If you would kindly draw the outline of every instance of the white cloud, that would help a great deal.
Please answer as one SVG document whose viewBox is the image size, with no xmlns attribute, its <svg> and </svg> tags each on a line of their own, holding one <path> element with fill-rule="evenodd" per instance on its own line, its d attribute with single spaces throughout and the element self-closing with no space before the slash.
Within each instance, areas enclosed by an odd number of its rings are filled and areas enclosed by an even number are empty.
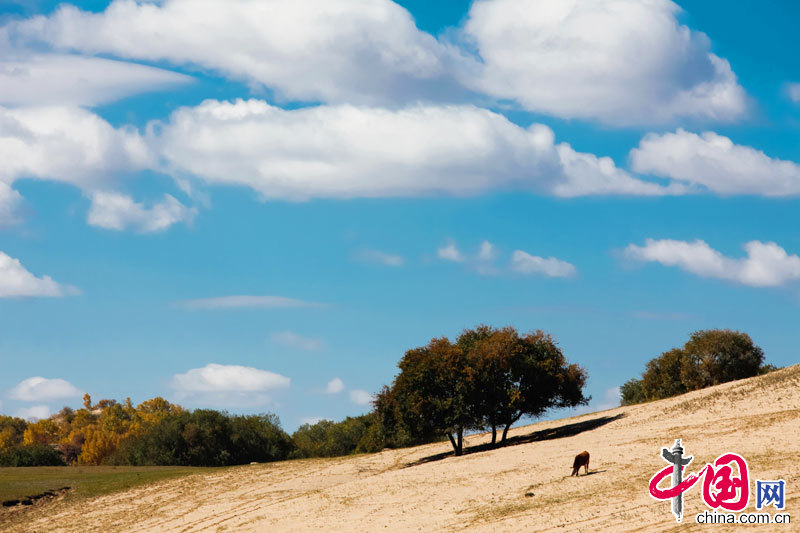
<svg viewBox="0 0 800 533">
<path fill-rule="evenodd" d="M 789 97 L 792 101 L 796 103 L 800 103 L 800 83 L 786 83 L 786 90 Z"/>
<path fill-rule="evenodd" d="M 494 245 L 487 240 L 481 241 L 481 243 L 478 255 L 478 259 L 482 261 L 492 261 L 495 256 L 495 252 Z"/>
<path fill-rule="evenodd" d="M 511 262 L 511 269 L 519 273 L 526 274 L 540 274 L 549 277 L 573 277 L 577 272 L 576 267 L 570 263 L 553 257 L 545 258 L 531 255 L 521 250 L 516 250 L 512 253 Z"/>
<path fill-rule="evenodd" d="M 727 61 L 711 53 L 708 37 L 677 23 L 678 6 L 669 0 L 599 2 L 590 0 L 486 0 L 473 2 L 466 24 L 457 31 L 463 46 L 418 30 L 408 10 L 389 0 L 174 0 L 155 3 L 115 0 L 101 13 L 91 13 L 66 4 L 51 14 L 10 23 L 0 30 L 9 42 L 50 46 L 55 49 L 198 67 L 259 87 L 270 87 L 280 98 L 313 102 L 395 105 L 427 100 L 464 100 L 470 89 L 517 101 L 528 109 L 569 118 L 595 119 L 615 124 L 664 122 L 680 116 L 727 120 L 743 115 L 746 97 Z"/>
<path fill-rule="evenodd" d="M 462 262 L 466 259 L 458 249 L 454 241 L 450 240 L 446 245 L 437 249 L 437 257 L 444 260 L 456 262 Z"/>
<path fill-rule="evenodd" d="M 572 411 L 575 416 L 583 414 L 612 409 L 620 406 L 621 401 L 620 388 L 618 387 L 613 387 L 604 391 L 602 400 L 598 401 L 592 400 L 589 405 L 576 407 Z"/>
<path fill-rule="evenodd" d="M 38 405 L 25 408 L 21 408 L 17 410 L 16 416 L 28 420 L 34 421 L 48 418 L 50 415 L 50 408 L 46 405 Z"/>
<path fill-rule="evenodd" d="M 142 233 L 157 232 L 165 230 L 175 223 L 180 222 L 191 223 L 197 213 L 197 209 L 184 206 L 179 201 L 169 194 L 165 194 L 162 201 L 154 204 L 149 208 L 140 203 L 136 202 L 129 196 L 112 192 L 97 192 L 92 194 L 91 208 L 88 214 L 88 224 L 95 226 L 115 230 L 123 230 L 131 227 Z"/>
<path fill-rule="evenodd" d="M 763 152 L 748 146 L 736 145 L 728 138 L 712 132 L 705 132 L 700 135 L 679 129 L 675 132 L 662 135 L 649 134 L 642 139 L 638 148 L 632 150 L 630 154 L 632 167 L 635 171 L 684 181 L 692 185 L 700 185 L 713 192 L 726 195 L 741 194 L 754 194 L 768 196 L 794 196 L 800 194 L 800 164 L 793 162 L 769 157 Z"/>
<path fill-rule="evenodd" d="M 9 184 L 17 179 L 30 178 L 68 183 L 85 190 L 105 189 L 119 173 L 136 171 L 151 168 L 155 165 L 151 152 L 135 129 L 126 127 L 116 129 L 97 115 L 83 109 L 64 107 L 47 107 L 11 109 L 0 107 L 0 181 Z"/>
<path fill-rule="evenodd" d="M 30 402 L 48 402 L 53 400 L 76 397 L 80 396 L 82 392 L 66 380 L 58 378 L 52 379 L 40 377 L 32 377 L 22 381 L 9 392 L 9 396 L 13 399 Z"/>
<path fill-rule="evenodd" d="M 372 402 L 373 396 L 366 391 L 357 389 L 355 390 L 351 390 L 349 394 L 352 402 L 359 405 L 368 405 Z"/>
<path fill-rule="evenodd" d="M 602 401 L 593 405 L 593 411 L 600 411 L 620 407 L 621 399 L 620 387 L 613 387 L 608 389 L 604 392 Z"/>
<path fill-rule="evenodd" d="M 230 309 L 253 308 L 283 308 L 316 307 L 320 306 L 320 304 L 287 297 L 267 295 L 236 295 L 220 297 L 188 300 L 178 303 L 182 307 L 195 310 L 200 309 Z"/>
<path fill-rule="evenodd" d="M 366 249 L 358 253 L 357 256 L 360 260 L 368 262 L 378 263 L 386 266 L 399 267 L 404 265 L 405 261 L 402 256 L 371 249 Z"/>
<path fill-rule="evenodd" d="M 275 390 L 289 388 L 291 379 L 278 374 L 257 368 L 233 365 L 209 364 L 204 367 L 192 369 L 183 374 L 176 374 L 171 381 L 171 385 L 179 399 L 187 399 L 194 402 L 212 405 L 226 405 L 241 406 L 262 405 L 269 402 L 268 393 Z"/>
<path fill-rule="evenodd" d="M 667 266 L 675 266 L 702 277 L 717 278 L 755 287 L 778 286 L 800 278 L 800 256 L 787 254 L 785 250 L 773 242 L 750 241 L 743 246 L 747 256 L 742 258 L 730 258 L 715 250 L 702 240 L 687 241 L 646 239 L 644 247 L 631 244 L 624 249 L 624 256 L 633 260 L 645 262 L 657 262 Z"/>
<path fill-rule="evenodd" d="M 270 337 L 272 341 L 277 343 L 307 351 L 317 351 L 324 347 L 324 343 L 322 340 L 303 336 L 291 331 L 284 331 L 272 333 Z"/>
<path fill-rule="evenodd" d="M 22 196 L 8 185 L 0 181 L 0 228 L 13 225 L 20 221 L 20 211 L 22 203 Z"/>
<path fill-rule="evenodd" d="M 594 119 L 618 125 L 659 123 L 673 120 L 678 117 L 694 117 L 717 120 L 731 120 L 742 116 L 746 107 L 746 97 L 727 61 L 710 53 L 710 42 L 705 35 L 679 24 L 675 18 L 681 9 L 669 0 L 617 0 L 613 2 L 599 2 L 595 0 L 478 0 L 472 4 L 463 32 L 466 39 L 474 44 L 482 59 L 482 68 L 476 77 L 465 79 L 465 83 L 476 89 L 501 98 L 513 99 L 529 110 L 569 118 Z"/>
<path fill-rule="evenodd" d="M 344 384 L 340 378 L 334 377 L 327 385 L 325 391 L 326 394 L 336 394 L 344 390 Z"/>
<path fill-rule="evenodd" d="M 416 100 L 427 95 L 452 92 L 457 86 L 449 72 L 457 67 L 460 55 L 454 47 L 441 44 L 432 36 L 417 29 L 411 16 L 404 8 L 388 0 L 292 0 L 167 0 L 156 3 L 115 0 L 101 13 L 90 13 L 65 4 L 52 14 L 10 24 L 5 30 L 13 40 L 45 42 L 58 50 L 77 50 L 91 54 L 111 54 L 120 57 L 201 67 L 258 86 L 268 86 L 281 97 L 293 100 L 379 103 Z"/>
<path fill-rule="evenodd" d="M 563 196 L 606 194 L 649 195 L 681 193 L 679 189 L 638 180 L 617 167 L 610 159 L 576 152 L 566 144 L 555 145 L 553 131 L 539 123 L 523 129 L 499 114 L 471 106 L 417 106 L 396 110 L 341 105 L 285 110 L 258 100 L 223 102 L 209 100 L 198 106 L 177 109 L 166 123 L 149 123 L 145 137 L 132 127 L 115 128 L 90 111 L 67 107 L 0 109 L 0 181 L 8 186 L 18 179 L 31 178 L 71 183 L 88 194 L 97 194 L 92 220 L 111 228 L 129 225 L 146 231 L 152 227 L 142 219 L 158 218 L 161 224 L 178 219 L 188 220 L 195 211 L 169 199 L 147 216 L 145 208 L 113 190 L 120 176 L 142 170 L 155 170 L 172 174 L 186 188 L 191 177 L 211 184 L 250 187 L 267 199 L 301 200 L 320 198 L 407 197 L 442 195 L 465 196 L 505 190 L 520 190 Z M 102 207 L 115 206 L 110 214 Z"/>
<path fill-rule="evenodd" d="M 11 257 L 0 251 L 0 298 L 19 297 L 60 297 L 79 294 L 79 290 L 74 287 L 57 283 L 49 276 L 37 277 L 26 269 L 19 260 Z"/>
<path fill-rule="evenodd" d="M 142 92 L 162 89 L 192 81 L 188 76 L 148 66 L 100 58 L 58 54 L 26 54 L 11 58 L 6 52 L 5 58 L 0 59 L 0 104 L 15 106 L 36 106 L 64 104 L 78 106 L 93 106 L 103 104 Z"/>
<path fill-rule="evenodd" d="M 524 190 L 567 197 L 594 194 L 656 195 L 677 192 L 655 184 L 637 180 L 615 166 L 610 159 L 575 152 L 567 144 L 555 145 L 553 131 L 539 123 L 523 129 L 499 114 L 471 106 L 416 106 L 395 110 L 343 105 L 284 110 L 259 100 L 227 102 L 208 100 L 198 106 L 177 109 L 166 123 L 149 127 L 152 144 L 159 144 L 169 172 L 183 176 L 191 175 L 212 184 L 249 186 L 268 199 L 305 200 L 311 198 L 405 197 L 440 195 L 468 196 L 499 190 Z"/>
</svg>

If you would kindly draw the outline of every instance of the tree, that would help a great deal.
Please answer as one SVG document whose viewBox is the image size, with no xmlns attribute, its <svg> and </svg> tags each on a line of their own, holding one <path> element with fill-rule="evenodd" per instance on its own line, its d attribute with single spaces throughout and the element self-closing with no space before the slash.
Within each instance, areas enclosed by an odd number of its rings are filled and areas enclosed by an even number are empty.
<svg viewBox="0 0 800 533">
<path fill-rule="evenodd" d="M 589 402 L 582 392 L 586 379 L 586 371 L 576 364 L 569 364 L 550 336 L 542 331 L 537 331 L 521 336 L 514 327 L 495 329 L 480 325 L 477 329 L 464 331 L 459 338 L 459 343 L 467 351 L 474 383 L 472 390 L 474 398 L 472 403 L 482 427 L 492 427 L 492 443 L 496 443 L 496 428 L 500 425 L 504 426 L 501 443 L 505 443 L 510 426 L 525 415 L 536 417 L 540 416 L 549 409 L 557 407 L 572 407 Z"/>
<path fill-rule="evenodd" d="M 674 348 L 648 362 L 640 380 L 631 379 L 621 387 L 623 405 L 665 398 L 734 380 L 755 376 L 775 369 L 774 365 L 764 365 L 764 351 L 754 343 L 747 333 L 725 329 L 695 331 L 682 348 Z"/>
<path fill-rule="evenodd" d="M 0 415 L 0 453 L 23 444 L 23 437 L 28 425 L 28 424 L 23 418 L 12 417 L 4 415 Z"/>
<path fill-rule="evenodd" d="M 444 337 L 432 339 L 428 345 L 407 351 L 399 363 L 400 373 L 395 380 L 392 392 L 400 419 L 414 439 L 422 440 L 433 439 L 440 434 L 446 435 L 452 444 L 456 455 L 462 455 L 464 431 L 475 426 L 474 409 L 469 402 L 475 395 L 470 389 L 467 359 L 461 348 Z"/>
<path fill-rule="evenodd" d="M 764 360 L 763 350 L 754 344 L 751 338 L 744 332 L 725 330 L 702 330 L 694 332 L 683 348 L 688 359 L 682 379 L 689 390 L 693 390 L 758 375 Z"/>
<path fill-rule="evenodd" d="M 686 371 L 687 365 L 691 364 L 683 349 L 672 349 L 653 359 L 647 363 L 645 371 L 642 375 L 642 394 L 645 399 L 651 400 L 669 397 L 687 392 L 687 387 L 681 377 Z"/>
<path fill-rule="evenodd" d="M 431 340 L 429 345 L 407 351 L 399 363 L 400 372 L 390 388 L 384 388 L 378 395 L 375 402 L 379 422 L 394 429 L 394 434 L 407 431 L 413 441 L 431 441 L 439 435 L 447 435 L 457 456 L 462 454 L 464 430 L 492 427 L 493 443 L 497 441 L 497 428 L 504 426 L 501 442 L 505 442 L 510 426 L 525 415 L 540 416 L 550 408 L 575 406 L 589 402 L 582 392 L 586 379 L 586 371 L 577 365 L 568 363 L 550 336 L 540 330 L 521 337 L 514 328 L 495 329 L 487 326 L 480 326 L 464 331 L 454 344 L 444 337 Z"/>
<path fill-rule="evenodd" d="M 626 406 L 644 402 L 645 400 L 642 389 L 642 380 L 640 379 L 632 378 L 626 382 L 620 387 L 621 401 L 621 405 Z"/>
</svg>

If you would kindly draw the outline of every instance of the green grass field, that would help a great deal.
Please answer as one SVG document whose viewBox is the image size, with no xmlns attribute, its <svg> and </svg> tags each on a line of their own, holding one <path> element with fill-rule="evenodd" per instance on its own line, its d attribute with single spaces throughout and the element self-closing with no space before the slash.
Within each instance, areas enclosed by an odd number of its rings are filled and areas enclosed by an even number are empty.
<svg viewBox="0 0 800 533">
<path fill-rule="evenodd" d="M 213 471 L 219 469 L 192 467 L 139 467 L 117 466 L 75 466 L 71 467 L 32 467 L 0 468 L 0 502 L 11 500 L 19 500 L 49 491 L 53 491 L 66 487 L 72 487 L 66 498 L 81 498 L 97 496 L 161 480 L 204 472 Z"/>
</svg>

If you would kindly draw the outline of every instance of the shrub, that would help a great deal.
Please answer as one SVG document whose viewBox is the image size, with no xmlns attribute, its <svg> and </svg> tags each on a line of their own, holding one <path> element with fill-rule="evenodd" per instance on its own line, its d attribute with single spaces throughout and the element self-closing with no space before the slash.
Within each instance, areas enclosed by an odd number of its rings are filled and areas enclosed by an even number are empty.
<svg viewBox="0 0 800 533">
<path fill-rule="evenodd" d="M 57 466 L 66 466 L 60 453 L 55 449 L 49 445 L 37 444 L 32 445 L 20 446 L 12 448 L 0 454 L 0 466 L 9 467 Z"/>
</svg>

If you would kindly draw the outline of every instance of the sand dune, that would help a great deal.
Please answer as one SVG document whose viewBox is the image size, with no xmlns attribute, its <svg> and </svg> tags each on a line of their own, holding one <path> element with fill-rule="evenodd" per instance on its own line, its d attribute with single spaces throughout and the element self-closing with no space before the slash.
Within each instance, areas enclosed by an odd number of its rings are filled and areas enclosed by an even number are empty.
<svg viewBox="0 0 800 533">
<path fill-rule="evenodd" d="M 449 456 L 450 444 L 442 443 L 344 458 L 294 461 L 238 467 L 217 473 L 173 480 L 73 505 L 63 502 L 32 512 L 10 531 L 150 531 L 169 532 L 222 531 L 436 531 L 470 530 L 481 531 L 662 531 L 729 530 L 797 531 L 800 519 L 800 395 L 800 364 L 765 376 L 739 381 L 657 402 L 535 424 L 511 430 L 515 445 L 478 451 L 459 457 Z M 669 503 L 655 501 L 648 495 L 648 479 L 666 464 L 660 456 L 660 447 L 670 445 L 678 437 L 695 460 L 688 470 L 695 471 L 726 451 L 737 452 L 748 460 L 751 480 L 786 479 L 786 512 L 792 513 L 793 525 L 746 526 L 698 525 L 693 517 L 704 510 L 699 483 L 685 495 L 686 516 L 679 526 L 669 511 Z M 575 453 L 585 450 L 591 452 L 591 474 L 577 478 L 569 476 Z M 487 442 L 486 434 L 468 437 L 467 445 L 474 447 Z M 755 512 L 754 495 L 746 511 Z"/>
</svg>

